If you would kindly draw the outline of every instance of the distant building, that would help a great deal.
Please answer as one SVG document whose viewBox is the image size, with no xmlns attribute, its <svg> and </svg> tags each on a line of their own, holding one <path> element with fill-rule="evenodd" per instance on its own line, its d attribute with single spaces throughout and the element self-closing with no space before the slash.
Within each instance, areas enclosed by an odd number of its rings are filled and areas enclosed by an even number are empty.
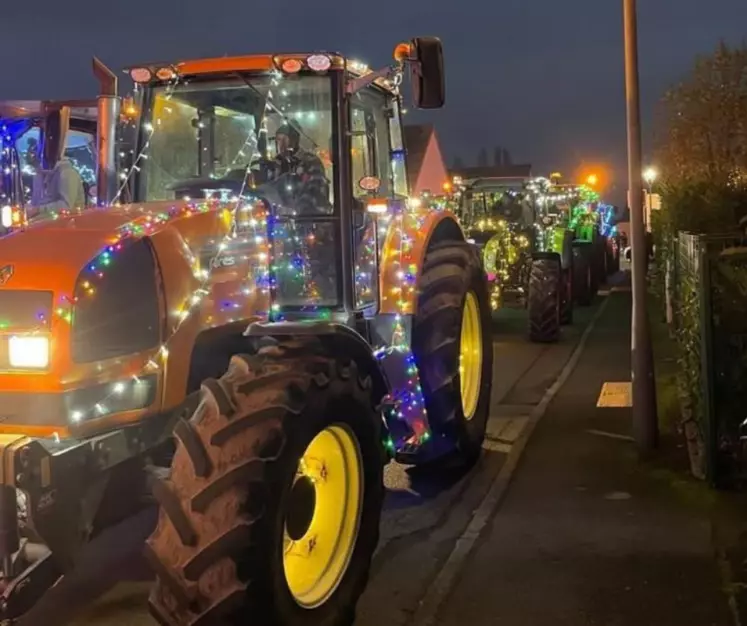
<svg viewBox="0 0 747 626">
<path fill-rule="evenodd" d="M 415 196 L 428 192 L 435 195 L 442 193 L 443 185 L 450 180 L 448 171 L 445 164 L 434 127 L 430 123 L 420 125 L 408 125 L 403 128 L 405 148 L 407 155 L 408 174 L 410 193 Z"/>
<path fill-rule="evenodd" d="M 465 181 L 480 179 L 507 178 L 514 178 L 523 179 L 532 177 L 532 169 L 531 164 L 504 164 L 500 165 L 495 165 L 459 168 L 450 170 L 450 177 L 460 177 Z"/>
</svg>

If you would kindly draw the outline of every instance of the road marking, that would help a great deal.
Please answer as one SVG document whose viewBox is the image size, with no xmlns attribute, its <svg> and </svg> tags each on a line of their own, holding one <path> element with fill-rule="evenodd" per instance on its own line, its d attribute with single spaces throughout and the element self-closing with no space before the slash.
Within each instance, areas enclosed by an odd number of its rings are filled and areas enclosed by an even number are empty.
<svg viewBox="0 0 747 626">
<path fill-rule="evenodd" d="M 603 499 L 614 501 L 628 500 L 632 498 L 631 494 L 627 492 L 612 492 L 605 495 Z"/>
<path fill-rule="evenodd" d="M 537 424 L 547 410 L 549 404 L 570 376 L 577 364 L 594 327 L 610 300 L 606 298 L 599 307 L 581 337 L 577 346 L 559 376 L 546 392 L 539 404 L 535 406 L 520 437 L 512 447 L 507 459 L 482 502 L 476 510 L 466 529 L 456 541 L 454 548 L 420 602 L 411 622 L 412 626 L 431 626 L 435 623 L 438 611 L 454 585 L 461 569 L 485 527 L 505 495 L 530 437 Z"/>
<path fill-rule="evenodd" d="M 595 435 L 616 439 L 627 441 L 635 441 L 632 436 L 615 433 L 593 429 L 588 429 L 584 432 Z"/>
<path fill-rule="evenodd" d="M 596 406 L 599 408 L 632 408 L 632 382 L 605 382 L 602 387 Z"/>
<path fill-rule="evenodd" d="M 494 440 L 490 438 L 486 438 L 483 443 L 482 449 L 493 452 L 499 452 L 505 454 L 510 454 L 513 445 L 500 441 Z"/>
<path fill-rule="evenodd" d="M 529 415 L 494 417 L 489 420 L 487 430 L 487 438 L 502 441 L 511 444 L 515 443 L 529 420 Z"/>
</svg>

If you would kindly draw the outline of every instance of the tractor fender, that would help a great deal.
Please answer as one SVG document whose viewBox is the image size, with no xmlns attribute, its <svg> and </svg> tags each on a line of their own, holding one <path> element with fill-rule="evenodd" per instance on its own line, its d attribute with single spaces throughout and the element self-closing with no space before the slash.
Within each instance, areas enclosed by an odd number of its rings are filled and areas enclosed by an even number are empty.
<svg viewBox="0 0 747 626">
<path fill-rule="evenodd" d="M 561 266 L 563 270 L 571 270 L 573 255 L 572 249 L 573 243 L 573 232 L 564 228 L 564 234 L 562 243 Z"/>
<path fill-rule="evenodd" d="M 443 241 L 466 241 L 466 237 L 455 215 L 448 210 L 438 211 L 425 209 L 409 210 L 395 216 L 390 220 L 385 237 L 380 262 L 380 306 L 379 313 L 385 315 L 411 315 L 416 312 L 417 302 L 417 283 L 427 251 L 433 244 Z"/>
<path fill-rule="evenodd" d="M 361 373 L 370 377 L 372 385 L 372 394 L 376 402 L 380 403 L 389 392 L 390 386 L 384 371 L 375 357 L 371 346 L 359 332 L 343 324 L 331 322 L 301 322 L 282 321 L 278 322 L 255 322 L 250 324 L 242 335 L 250 340 L 255 350 L 260 348 L 263 338 L 279 339 L 292 337 L 297 341 L 308 341 L 310 354 L 314 347 L 317 339 L 321 339 L 325 351 L 333 355 L 347 355 L 356 363 Z"/>
<path fill-rule="evenodd" d="M 251 322 L 247 320 L 210 328 L 203 330 L 195 337 L 190 356 L 186 387 L 186 394 L 199 390 L 202 381 L 208 378 L 218 378 L 227 370 L 232 356 L 244 352 L 250 352 L 252 348 L 251 343 L 244 335 L 244 331 Z"/>
</svg>

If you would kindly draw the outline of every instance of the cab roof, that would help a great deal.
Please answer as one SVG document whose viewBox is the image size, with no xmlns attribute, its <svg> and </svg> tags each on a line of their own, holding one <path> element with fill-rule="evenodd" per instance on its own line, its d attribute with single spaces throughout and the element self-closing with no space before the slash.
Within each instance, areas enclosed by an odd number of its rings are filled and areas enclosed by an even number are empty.
<svg viewBox="0 0 747 626">
<path fill-rule="evenodd" d="M 292 59 L 300 61 L 303 66 L 307 59 L 317 56 L 327 56 L 330 60 L 330 71 L 339 71 L 344 69 L 356 76 L 362 76 L 368 74 L 372 71 L 367 65 L 358 61 L 346 58 L 338 53 L 314 51 L 305 53 L 258 54 L 228 57 L 229 56 L 171 62 L 153 63 L 144 63 L 126 67 L 124 71 L 128 73 L 136 69 L 147 68 L 155 77 L 160 70 L 175 70 L 180 75 L 191 76 L 232 72 L 268 72 L 276 69 L 280 70 L 284 62 Z M 393 85 L 388 81 L 377 78 L 374 82 L 381 87 L 391 90 Z"/>
<path fill-rule="evenodd" d="M 96 100 L 53 101 L 31 100 L 15 100 L 11 101 L 0 101 L 0 119 L 13 119 L 41 117 L 52 111 L 58 110 L 66 106 L 71 108 L 71 116 L 75 118 L 96 121 L 98 113 Z"/>
</svg>

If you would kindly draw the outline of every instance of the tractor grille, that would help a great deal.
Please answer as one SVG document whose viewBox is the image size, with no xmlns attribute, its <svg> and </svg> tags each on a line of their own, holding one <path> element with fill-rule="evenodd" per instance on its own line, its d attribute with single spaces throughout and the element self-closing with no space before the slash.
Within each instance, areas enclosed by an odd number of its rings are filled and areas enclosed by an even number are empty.
<svg viewBox="0 0 747 626">
<path fill-rule="evenodd" d="M 48 291 L 0 290 L 0 333 L 8 333 L 48 329 L 53 311 L 53 293 Z"/>
</svg>

